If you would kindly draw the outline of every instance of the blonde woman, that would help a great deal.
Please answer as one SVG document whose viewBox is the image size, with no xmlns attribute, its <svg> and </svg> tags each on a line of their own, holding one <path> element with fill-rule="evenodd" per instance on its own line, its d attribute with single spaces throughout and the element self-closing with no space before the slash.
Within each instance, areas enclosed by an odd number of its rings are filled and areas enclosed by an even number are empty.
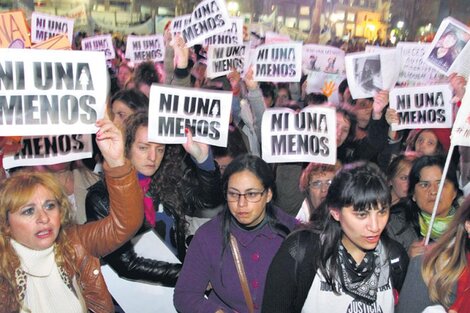
<svg viewBox="0 0 470 313">
<path fill-rule="evenodd" d="M 72 222 L 71 204 L 62 186 L 52 174 L 29 171 L 16 173 L 2 183 L 0 190 L 0 312 L 84 312 L 91 311 L 96 313 L 115 312 L 112 300 L 100 271 L 100 263 L 98 258 L 111 252 L 132 237 L 142 223 L 143 217 L 143 195 L 138 183 L 136 173 L 129 161 L 124 158 L 124 145 L 121 133 L 110 121 L 100 120 L 95 124 L 100 128 L 97 134 L 97 143 L 105 159 L 104 166 L 106 181 L 112 203 L 110 215 L 102 220 L 78 226 Z"/>
<path fill-rule="evenodd" d="M 470 268 L 469 264 L 470 258 L 470 198 L 469 196 L 456 212 L 453 220 L 446 231 L 431 250 L 422 257 L 415 258 L 411 261 L 401 294 L 398 309 L 398 313 L 417 312 L 433 309 L 433 312 L 466 313 L 470 312 Z"/>
</svg>

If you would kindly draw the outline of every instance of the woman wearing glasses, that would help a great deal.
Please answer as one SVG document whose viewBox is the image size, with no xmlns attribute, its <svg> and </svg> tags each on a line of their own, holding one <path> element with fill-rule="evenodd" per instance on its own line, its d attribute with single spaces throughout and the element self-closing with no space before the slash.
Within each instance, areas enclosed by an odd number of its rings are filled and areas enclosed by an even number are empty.
<svg viewBox="0 0 470 313">
<path fill-rule="evenodd" d="M 281 243 L 296 223 L 295 219 L 272 205 L 271 201 L 275 195 L 273 174 L 270 166 L 259 157 L 248 155 L 243 155 L 233 160 L 227 167 L 223 176 L 223 184 L 226 201 L 226 209 L 215 218 L 202 226 L 196 233 L 188 249 L 184 264 L 175 288 L 174 303 L 177 310 L 182 313 L 213 312 L 259 312 L 261 306 L 266 275 L 270 263 Z M 234 259 L 234 250 L 239 252 L 247 283 L 243 289 L 239 276 L 242 271 L 237 270 Z M 208 290 L 208 297 L 204 296 Z"/>
<path fill-rule="evenodd" d="M 298 220 L 304 223 L 309 223 L 311 215 L 320 205 L 326 197 L 331 182 L 340 166 L 339 161 L 334 165 L 315 163 L 311 163 L 304 169 L 300 178 L 300 182 L 299 186 L 301 191 L 305 194 L 305 198 L 299 211 L 296 217 Z"/>
</svg>

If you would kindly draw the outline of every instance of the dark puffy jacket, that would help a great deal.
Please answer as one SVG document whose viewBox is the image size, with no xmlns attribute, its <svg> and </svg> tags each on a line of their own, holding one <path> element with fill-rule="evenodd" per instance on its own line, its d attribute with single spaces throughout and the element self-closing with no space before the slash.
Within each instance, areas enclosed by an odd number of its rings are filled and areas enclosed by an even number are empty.
<svg viewBox="0 0 470 313">
<path fill-rule="evenodd" d="M 141 257 L 136 254 L 133 243 L 129 240 L 121 248 L 103 258 L 118 274 L 121 277 L 129 279 L 149 282 L 171 287 L 175 285 L 182 265 Z M 204 216 L 204 211 L 211 210 L 220 204 L 223 201 L 220 178 L 220 173 L 217 166 L 215 171 L 206 171 L 201 169 L 196 166 L 189 166 L 186 170 L 185 176 L 189 178 L 189 183 L 181 186 L 180 190 L 176 190 L 184 200 L 183 202 L 187 207 L 184 211 L 191 215 Z M 88 222 L 104 218 L 108 214 L 109 202 L 108 194 L 103 180 L 99 182 L 89 188 L 86 200 L 86 210 Z M 180 217 L 175 214 L 175 210 L 167 206 L 163 203 L 166 212 L 175 220 L 175 231 L 170 234 L 174 237 L 170 240 L 175 243 L 178 253 L 177 257 L 183 262 L 186 251 L 186 233 L 179 222 Z M 152 229 L 151 225 L 144 222 L 137 234 L 141 234 Z M 154 207 L 157 208 L 159 203 L 154 203 Z"/>
</svg>

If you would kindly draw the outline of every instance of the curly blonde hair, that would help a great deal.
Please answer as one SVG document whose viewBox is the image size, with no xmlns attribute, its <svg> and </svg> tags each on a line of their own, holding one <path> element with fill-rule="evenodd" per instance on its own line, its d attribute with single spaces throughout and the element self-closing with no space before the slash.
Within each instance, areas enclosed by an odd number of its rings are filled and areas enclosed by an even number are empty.
<svg viewBox="0 0 470 313">
<path fill-rule="evenodd" d="M 38 186 L 42 186 L 51 192 L 54 196 L 59 205 L 61 221 L 61 228 L 55 242 L 55 258 L 58 266 L 66 266 L 75 270 L 72 261 L 75 257 L 74 249 L 67 239 L 65 229 L 73 223 L 71 205 L 65 192 L 62 186 L 51 173 L 37 172 L 24 170 L 15 173 L 0 185 L 0 251 L 4 251 L 0 254 L 0 282 L 6 285 L 11 299 L 15 299 L 15 311 L 23 306 L 16 291 L 17 287 L 15 273 L 16 269 L 20 266 L 20 260 L 10 241 L 9 214 L 18 210 L 28 202 L 36 192 Z"/>
</svg>

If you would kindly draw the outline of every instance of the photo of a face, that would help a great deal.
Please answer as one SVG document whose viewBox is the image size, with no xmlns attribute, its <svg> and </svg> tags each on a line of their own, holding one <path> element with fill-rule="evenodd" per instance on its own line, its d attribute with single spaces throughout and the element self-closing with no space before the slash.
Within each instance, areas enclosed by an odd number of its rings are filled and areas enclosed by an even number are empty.
<svg viewBox="0 0 470 313">
<path fill-rule="evenodd" d="M 356 81 L 357 85 L 361 87 L 364 93 L 371 95 L 371 96 L 382 89 L 382 84 L 380 56 L 378 55 L 374 55 L 372 56 L 363 57 L 355 59 L 355 65 Z"/>
<path fill-rule="evenodd" d="M 437 39 L 434 47 L 429 55 L 428 60 L 429 61 L 444 72 L 448 72 L 470 38 L 469 34 L 455 25 L 449 23 L 442 33 Z"/>
</svg>

